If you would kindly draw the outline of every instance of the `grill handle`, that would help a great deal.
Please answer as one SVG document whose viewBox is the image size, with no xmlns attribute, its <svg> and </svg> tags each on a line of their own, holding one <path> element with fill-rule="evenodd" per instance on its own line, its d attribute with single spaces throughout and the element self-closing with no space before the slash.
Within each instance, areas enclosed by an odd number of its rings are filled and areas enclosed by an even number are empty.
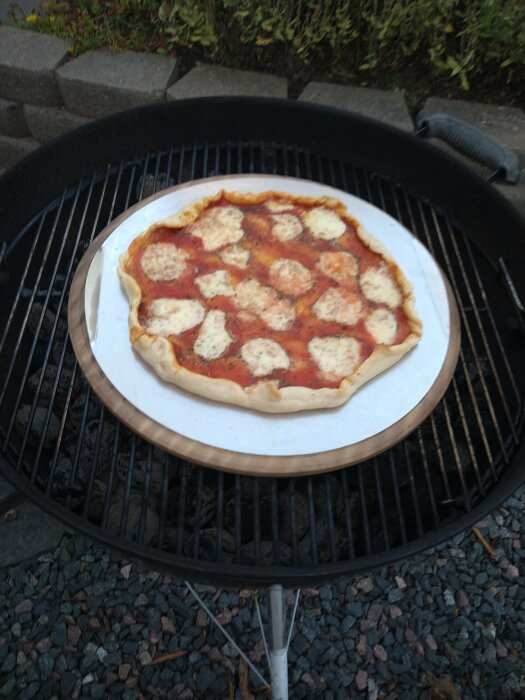
<svg viewBox="0 0 525 700">
<path fill-rule="evenodd" d="M 523 178 L 525 171 L 520 171 L 518 159 L 515 153 L 477 128 L 461 120 L 444 113 L 435 113 L 427 118 L 422 111 L 416 118 L 416 134 L 426 138 L 434 137 L 443 141 L 459 152 L 476 161 L 490 167 L 497 172 L 503 172 L 505 181 L 517 185 Z"/>
</svg>

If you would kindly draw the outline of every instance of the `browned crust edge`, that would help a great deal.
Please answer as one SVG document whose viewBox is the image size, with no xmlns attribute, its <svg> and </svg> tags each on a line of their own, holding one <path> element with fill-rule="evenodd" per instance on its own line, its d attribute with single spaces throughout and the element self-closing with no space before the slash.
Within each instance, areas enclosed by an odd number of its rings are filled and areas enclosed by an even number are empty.
<svg viewBox="0 0 525 700">
<path fill-rule="evenodd" d="M 413 288 L 391 256 L 387 249 L 372 237 L 339 200 L 326 196 L 319 197 L 294 195 L 272 190 L 259 193 L 240 193 L 221 190 L 215 195 L 202 198 L 184 207 L 173 216 L 155 223 L 136 238 L 143 238 L 156 229 L 163 227 L 182 228 L 192 224 L 209 205 L 224 198 L 232 204 L 258 204 L 273 198 L 294 204 L 325 206 L 353 225 L 364 244 L 381 255 L 394 272 L 403 294 L 403 308 L 409 320 L 411 334 L 401 343 L 394 346 L 378 345 L 373 352 L 354 374 L 343 379 L 337 388 L 311 389 L 307 387 L 278 387 L 274 380 L 261 381 L 244 388 L 232 380 L 205 377 L 181 366 L 171 343 L 165 338 L 148 334 L 139 322 L 138 313 L 142 297 L 141 289 L 135 280 L 126 270 L 129 248 L 119 259 L 118 272 L 121 283 L 130 303 L 130 308 L 128 320 L 131 343 L 141 358 L 151 366 L 162 379 L 196 395 L 216 401 L 268 413 L 287 413 L 324 408 L 332 408 L 342 405 L 363 385 L 400 361 L 420 340 L 422 333 L 422 323 L 415 313 Z"/>
</svg>

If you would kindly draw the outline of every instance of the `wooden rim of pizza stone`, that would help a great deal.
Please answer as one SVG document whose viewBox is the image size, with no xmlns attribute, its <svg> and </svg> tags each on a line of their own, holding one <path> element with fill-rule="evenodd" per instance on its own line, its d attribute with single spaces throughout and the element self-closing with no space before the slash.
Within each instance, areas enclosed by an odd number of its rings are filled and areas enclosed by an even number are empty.
<svg viewBox="0 0 525 700">
<path fill-rule="evenodd" d="M 87 278 L 93 259 L 111 233 L 127 218 L 153 201 L 172 192 L 204 182 L 222 181 L 250 177 L 245 175 L 212 177 L 184 183 L 156 193 L 125 211 L 108 225 L 91 244 L 80 261 L 71 286 L 68 304 L 68 327 L 73 349 L 81 368 L 93 390 L 108 410 L 125 425 L 147 441 L 168 452 L 198 464 L 224 471 L 254 476 L 273 476 L 277 477 L 302 476 L 331 471 L 365 461 L 392 447 L 415 429 L 427 417 L 443 396 L 452 378 L 458 358 L 460 343 L 460 321 L 458 308 L 448 280 L 440 269 L 446 287 L 450 317 L 449 343 L 443 364 L 433 384 L 421 401 L 399 420 L 373 436 L 347 446 L 315 453 L 279 456 L 238 452 L 209 445 L 177 433 L 152 419 L 125 398 L 114 386 L 102 370 L 93 354 L 86 321 L 85 292 Z M 266 177 L 274 182 L 278 177 L 256 175 L 260 179 Z"/>
</svg>

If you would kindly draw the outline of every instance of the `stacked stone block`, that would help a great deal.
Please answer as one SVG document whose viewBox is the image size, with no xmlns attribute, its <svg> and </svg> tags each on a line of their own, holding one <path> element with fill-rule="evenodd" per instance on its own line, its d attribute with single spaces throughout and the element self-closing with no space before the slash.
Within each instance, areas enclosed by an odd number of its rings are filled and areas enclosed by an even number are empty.
<svg viewBox="0 0 525 700">
<path fill-rule="evenodd" d="M 119 111 L 169 99 L 208 95 L 260 95 L 285 98 L 287 94 L 287 80 L 275 76 L 212 66 L 199 65 L 179 81 L 179 64 L 175 58 L 126 51 L 114 52 L 104 49 L 91 51 L 73 59 L 70 54 L 70 43 L 66 40 L 30 31 L 0 25 L 0 173 L 42 144 L 94 119 Z"/>
<path fill-rule="evenodd" d="M 10 167 L 40 145 L 70 130 L 81 126 L 91 119 L 125 109 L 165 99 L 167 90 L 178 76 L 178 63 L 176 59 L 126 51 L 118 53 L 103 49 L 93 51 L 76 58 L 69 56 L 70 43 L 66 40 L 26 30 L 0 26 L 0 172 Z"/>
<path fill-rule="evenodd" d="M 0 27 L 0 168 L 7 168 L 37 147 L 38 143 L 31 133 L 23 112 L 23 103 L 48 106 L 60 104 L 60 97 L 55 79 L 55 69 L 67 59 L 68 41 L 8 27 Z"/>
</svg>

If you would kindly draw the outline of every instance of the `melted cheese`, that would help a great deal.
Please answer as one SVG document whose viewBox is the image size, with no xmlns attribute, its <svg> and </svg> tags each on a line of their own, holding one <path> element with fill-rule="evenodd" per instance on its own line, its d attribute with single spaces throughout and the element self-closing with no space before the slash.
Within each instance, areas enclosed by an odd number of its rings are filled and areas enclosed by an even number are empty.
<svg viewBox="0 0 525 700">
<path fill-rule="evenodd" d="M 274 370 L 281 369 L 289 369 L 290 365 L 290 360 L 284 349 L 276 342 L 270 339 L 260 338 L 254 338 L 241 347 L 241 356 L 253 376 L 260 377 L 271 374 Z"/>
<path fill-rule="evenodd" d="M 244 233 L 242 226 L 243 212 L 238 208 L 230 206 L 212 208 L 206 212 L 193 224 L 189 228 L 192 235 L 201 238 L 205 251 L 211 251 L 216 250 L 228 244 L 234 243 L 238 241 L 243 237 Z"/>
<path fill-rule="evenodd" d="M 346 225 L 335 212 L 323 207 L 317 207 L 303 213 L 302 216 L 303 221 L 315 237 L 324 240 L 333 240 L 341 236 L 346 231 Z"/>
<path fill-rule="evenodd" d="M 292 203 L 288 203 L 284 201 L 280 200 L 270 200 L 265 203 L 265 206 L 272 212 L 284 212 L 288 211 L 293 210 L 294 206 Z"/>
<path fill-rule="evenodd" d="M 239 283 L 235 289 L 234 304 L 239 308 L 247 310 L 258 315 L 270 304 L 277 300 L 277 295 L 271 288 L 261 285 L 259 281 L 255 279 L 246 279 Z"/>
<path fill-rule="evenodd" d="M 278 299 L 278 300 L 266 307 L 259 315 L 261 319 L 273 330 L 282 331 L 289 329 L 293 324 L 295 320 L 295 310 L 291 303 L 286 299 Z"/>
<path fill-rule="evenodd" d="M 278 214 L 272 216 L 272 235 L 280 241 L 284 243 L 289 242 L 301 234 L 303 230 L 303 226 L 299 218 L 291 214 Z"/>
<path fill-rule="evenodd" d="M 253 314 L 259 317 L 271 328 L 279 331 L 286 330 L 293 325 L 295 318 L 295 311 L 290 301 L 286 299 L 281 299 L 274 289 L 261 285 L 256 279 L 248 279 L 241 282 L 235 289 L 235 294 L 232 300 L 236 306 L 249 314 Z"/>
<path fill-rule="evenodd" d="M 387 309 L 379 308 L 371 312 L 366 319 L 365 324 L 367 330 L 373 337 L 377 343 L 389 345 L 394 341 L 397 331 L 397 321 L 395 315 Z"/>
<path fill-rule="evenodd" d="M 221 356 L 229 346 L 233 340 L 225 327 L 226 317 L 225 312 L 218 310 L 211 310 L 207 314 L 205 319 L 201 327 L 197 338 L 193 348 L 195 353 L 206 360 L 213 360 Z"/>
<path fill-rule="evenodd" d="M 358 271 L 358 262 L 353 254 L 346 252 L 323 252 L 320 257 L 318 264 L 320 271 L 325 275 L 343 285 L 353 283 Z"/>
<path fill-rule="evenodd" d="M 346 325 L 354 325 L 359 321 L 363 314 L 363 304 L 359 296 L 343 288 L 328 288 L 319 298 L 313 307 L 313 311 L 316 317 L 325 321 L 334 321 Z"/>
<path fill-rule="evenodd" d="M 270 268 L 270 279 L 272 286 L 285 294 L 293 296 L 298 296 L 303 294 L 311 288 L 313 284 L 313 279 L 309 270 L 299 262 L 293 259 L 279 258 L 273 262 Z"/>
<path fill-rule="evenodd" d="M 330 337 L 317 337 L 312 339 L 308 344 L 309 352 L 325 378 L 332 381 L 345 377 L 351 376 L 357 368 L 360 362 L 360 342 L 354 338 L 335 336 Z"/>
<path fill-rule="evenodd" d="M 147 247 L 141 259 L 141 266 L 143 270 L 149 278 L 155 281 L 164 281 L 176 279 L 186 270 L 186 261 L 189 257 L 189 253 L 169 243 L 154 243 Z"/>
<path fill-rule="evenodd" d="M 205 314 L 205 310 L 203 304 L 197 300 L 189 299 L 180 299 L 160 298 L 154 300 L 149 307 L 149 316 L 145 324 L 146 332 L 165 337 L 172 335 L 178 335 L 199 324 L 203 321 Z"/>
<path fill-rule="evenodd" d="M 393 308 L 397 306 L 401 303 L 402 299 L 401 291 L 391 276 L 390 272 L 384 265 L 378 268 L 372 267 L 361 274 L 360 279 L 360 286 L 366 298 L 375 303 L 382 303 Z"/>
<path fill-rule="evenodd" d="M 237 245 L 231 245 L 221 251 L 219 254 L 222 260 L 227 264 L 243 269 L 247 268 L 250 258 L 250 252 Z"/>
<path fill-rule="evenodd" d="M 232 296 L 234 293 L 234 289 L 230 282 L 228 273 L 224 270 L 218 270 L 213 272 L 196 278 L 195 281 L 199 288 L 203 296 L 207 299 L 219 296 Z"/>
</svg>

